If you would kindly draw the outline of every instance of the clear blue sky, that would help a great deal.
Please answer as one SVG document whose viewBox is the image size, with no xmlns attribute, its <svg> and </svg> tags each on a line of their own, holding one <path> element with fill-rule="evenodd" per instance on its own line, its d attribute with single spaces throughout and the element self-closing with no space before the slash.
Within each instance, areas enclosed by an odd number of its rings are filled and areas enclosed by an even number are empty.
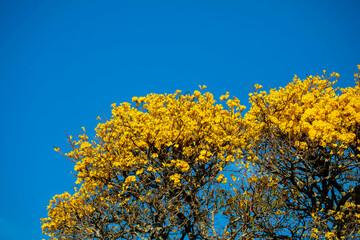
<svg viewBox="0 0 360 240">
<path fill-rule="evenodd" d="M 340 86 L 353 86 L 353 74 L 355 66 L 360 63 L 360 1 L 193 1 L 97 1 L 93 0 L 63 1 L 39 1 L 1 0 L 0 5 L 0 91 L 2 115 L 1 120 L 0 182 L 1 186 L 0 209 L 0 240 L 42 239 L 40 218 L 47 215 L 46 207 L 52 196 L 68 191 L 74 186 L 73 165 L 53 150 L 53 145 L 68 150 L 64 131 L 74 135 L 80 133 L 83 126 L 90 130 L 95 128 L 97 116 L 110 113 L 110 104 L 130 101 L 133 96 L 142 96 L 148 93 L 170 93 L 176 90 L 193 91 L 202 83 L 217 97 L 228 91 L 248 106 L 248 95 L 251 85 L 262 84 L 266 89 L 284 86 L 296 74 L 303 77 L 307 74 L 321 73 L 323 69 L 340 72 Z"/>
</svg>

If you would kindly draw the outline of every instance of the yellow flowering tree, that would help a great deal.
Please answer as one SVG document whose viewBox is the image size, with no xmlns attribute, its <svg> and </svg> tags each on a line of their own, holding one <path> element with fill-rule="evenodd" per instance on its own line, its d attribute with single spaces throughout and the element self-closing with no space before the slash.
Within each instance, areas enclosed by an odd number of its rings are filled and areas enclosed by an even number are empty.
<svg viewBox="0 0 360 240">
<path fill-rule="evenodd" d="M 219 98 L 224 104 L 216 103 L 211 93 L 203 93 L 204 85 L 199 91 L 183 94 L 179 90 L 172 94 L 150 94 L 145 97 L 134 97 L 131 103 L 113 104 L 112 117 L 98 124 L 95 138 L 91 141 L 85 131 L 75 138 L 68 136 L 72 151 L 63 154 L 75 164 L 77 186 L 73 194 L 65 193 L 54 196 L 48 207 L 48 217 L 42 219 L 42 230 L 52 239 L 161 239 L 212 239 L 217 240 L 234 239 L 360 239 L 360 75 L 355 73 L 355 86 L 342 89 L 334 87 L 339 75 L 334 73 L 327 77 L 325 71 L 323 76 L 310 76 L 302 80 L 296 76 L 286 87 L 263 92 L 261 85 L 255 85 L 250 97 L 251 109 L 243 116 L 244 108 L 237 98 L 229 98 L 229 92 Z"/>
<path fill-rule="evenodd" d="M 276 179 L 278 188 L 282 190 L 282 196 L 284 203 L 283 212 L 294 220 L 287 230 L 282 231 L 293 239 L 311 238 L 316 239 L 352 239 L 359 238 L 360 228 L 360 81 L 359 74 L 355 73 L 355 86 L 342 89 L 333 87 L 340 75 L 334 72 L 327 78 L 325 70 L 323 76 L 308 76 L 304 81 L 295 76 L 292 82 L 284 88 L 272 89 L 269 93 L 261 90 L 261 86 L 255 85 L 254 93 L 250 94 L 251 108 L 245 117 L 251 127 L 247 128 L 247 133 L 253 137 L 252 146 L 247 153 L 248 161 L 260 167 L 264 173 Z"/>
<path fill-rule="evenodd" d="M 228 93 L 221 98 L 227 105 L 216 104 L 211 94 L 196 91 L 192 94 L 182 94 L 180 90 L 173 94 L 150 94 L 145 97 L 133 98 L 133 106 L 129 103 L 113 104 L 112 117 L 97 126 L 95 139 L 90 141 L 85 131 L 75 140 L 70 135 L 69 140 L 73 150 L 64 155 L 75 163 L 76 181 L 79 187 L 74 194 L 65 193 L 54 197 L 50 202 L 48 216 L 42 220 L 43 232 L 54 239 L 208 239 L 212 236 L 216 238 L 225 237 L 226 231 L 219 232 L 212 217 L 217 214 L 225 206 L 223 186 L 226 182 L 225 171 L 237 159 L 241 159 L 242 150 L 246 144 L 244 138 L 244 124 L 241 113 L 244 108 L 236 98 L 228 99 Z M 230 226 L 234 220 L 228 220 L 224 225 Z"/>
</svg>

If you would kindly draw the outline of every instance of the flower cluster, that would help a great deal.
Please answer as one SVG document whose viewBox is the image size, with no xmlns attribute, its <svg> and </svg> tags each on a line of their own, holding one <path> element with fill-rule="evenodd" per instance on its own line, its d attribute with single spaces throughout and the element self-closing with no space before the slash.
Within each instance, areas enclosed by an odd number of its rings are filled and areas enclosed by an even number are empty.
<svg viewBox="0 0 360 240">
<path fill-rule="evenodd" d="M 112 118 L 97 125 L 95 140 L 90 141 L 86 131 L 75 140 L 70 136 L 69 141 L 74 151 L 64 154 L 75 163 L 76 183 L 88 192 L 84 195 L 82 190 L 71 196 L 67 193 L 60 196 L 61 200 L 51 204 L 48 218 L 43 219 L 43 228 L 45 233 L 54 236 L 60 232 L 70 234 L 76 230 L 75 224 L 91 225 L 86 218 L 82 218 L 81 223 L 76 218 L 79 209 L 84 208 L 83 204 L 84 200 L 96 206 L 97 215 L 108 215 L 113 214 L 111 218 L 121 218 L 111 205 L 122 206 L 126 212 L 140 216 L 154 210 L 154 199 L 179 198 L 179 205 L 163 206 L 167 211 L 182 207 L 181 199 L 190 198 L 185 194 L 184 189 L 192 189 L 194 193 L 200 194 L 202 188 L 209 184 L 219 184 L 217 180 L 224 176 L 219 173 L 235 160 L 241 158 L 241 150 L 245 144 L 243 121 L 240 113 L 245 107 L 241 106 L 237 98 L 227 99 L 227 110 L 220 104 L 216 104 L 212 94 L 196 91 L 192 94 L 182 94 L 179 90 L 172 94 L 150 94 L 145 97 L 136 97 L 132 99 L 133 103 L 112 104 Z M 170 214 L 165 218 L 177 224 L 175 217 Z M 67 227 L 58 219 L 63 219 L 66 214 Z M 140 219 L 137 224 L 144 225 L 150 223 Z M 193 196 L 194 201 L 199 201 L 202 196 Z M 89 233 L 85 236 L 95 236 Z M 143 206 L 144 202 L 149 206 Z"/>
<path fill-rule="evenodd" d="M 42 219 L 42 231 L 53 239 L 248 239 L 272 238 L 291 239 L 354 239 L 360 237 L 360 124 L 360 75 L 355 73 L 355 86 L 341 89 L 335 87 L 339 74 L 333 73 L 328 77 L 325 71 L 323 76 L 309 76 L 305 79 L 295 78 L 285 87 L 264 92 L 262 85 L 255 85 L 249 99 L 252 106 L 248 112 L 242 117 L 244 108 L 236 97 L 231 98 L 228 92 L 220 97 L 220 103 L 216 102 L 212 94 L 203 91 L 207 86 L 200 86 L 200 91 L 184 94 L 179 90 L 171 94 L 150 94 L 146 96 L 132 98 L 132 103 L 112 104 L 111 118 L 98 124 L 95 138 L 91 141 L 83 128 L 84 133 L 76 137 L 68 136 L 72 151 L 63 154 L 73 162 L 78 187 L 73 194 L 65 193 L 56 196 L 50 201 L 48 217 Z M 56 146 L 55 151 L 62 152 Z"/>
</svg>

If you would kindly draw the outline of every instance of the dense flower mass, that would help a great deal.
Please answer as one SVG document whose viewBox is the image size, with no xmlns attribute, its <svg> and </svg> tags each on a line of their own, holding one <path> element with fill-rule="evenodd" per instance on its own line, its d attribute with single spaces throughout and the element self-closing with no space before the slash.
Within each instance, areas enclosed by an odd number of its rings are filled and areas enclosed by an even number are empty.
<svg viewBox="0 0 360 240">
<path fill-rule="evenodd" d="M 252 106 L 245 118 L 253 123 L 252 128 L 247 130 L 249 135 L 256 136 L 248 158 L 255 163 L 263 167 L 271 175 L 281 180 L 279 185 L 286 192 L 284 198 L 286 205 L 287 213 L 298 219 L 299 229 L 306 235 L 314 238 L 339 239 L 347 239 L 359 234 L 360 224 L 360 166 L 360 86 L 359 75 L 355 74 L 355 86 L 342 89 L 333 87 L 340 75 L 333 72 L 328 79 L 324 70 L 324 76 L 308 76 L 304 81 L 295 76 L 292 82 L 285 87 L 277 90 L 273 89 L 268 93 L 260 90 L 262 86 L 257 86 L 254 93 L 249 95 Z M 300 219 L 306 220 L 302 224 Z M 313 230 L 309 232 L 311 226 Z"/>
<path fill-rule="evenodd" d="M 182 94 L 179 90 L 172 94 L 150 94 L 145 97 L 133 97 L 132 103 L 113 104 L 111 118 L 98 124 L 95 139 L 90 141 L 84 127 L 84 133 L 75 138 L 68 136 L 72 151 L 63 154 L 75 164 L 77 187 L 74 194 L 64 193 L 56 196 L 50 201 L 48 217 L 42 219 L 42 231 L 53 239 L 274 239 L 352 239 L 360 237 L 360 81 L 359 74 L 355 73 L 355 86 L 342 89 L 334 87 L 340 75 L 333 73 L 327 78 L 325 70 L 323 76 L 310 76 L 302 80 L 296 76 L 286 87 L 263 92 L 261 85 L 255 85 L 250 97 L 251 109 L 243 116 L 244 109 L 239 100 L 227 93 L 219 98 L 224 104 L 216 103 L 211 93 L 203 92 L 205 85 L 191 94 Z"/>
<path fill-rule="evenodd" d="M 85 132 L 77 140 L 69 139 L 74 151 L 64 154 L 76 163 L 77 183 L 82 186 L 72 197 L 67 193 L 57 196 L 49 207 L 49 218 L 43 219 L 43 230 L 51 236 L 67 236 L 80 233 L 79 226 L 85 227 L 88 232 L 82 234 L 86 237 L 97 237 L 97 226 L 91 223 L 91 215 L 109 215 L 109 219 L 101 219 L 114 236 L 133 236 L 131 232 L 141 228 L 145 234 L 156 224 L 165 225 L 182 225 L 179 210 L 190 211 L 190 215 L 199 214 L 203 206 L 186 206 L 186 198 L 193 198 L 193 201 L 200 201 L 204 193 L 211 183 L 215 182 L 219 173 L 242 154 L 241 150 L 245 142 L 241 112 L 244 108 L 236 98 L 227 100 L 227 110 L 220 104 L 215 104 L 212 94 L 196 91 L 191 95 L 177 91 L 173 94 L 150 94 L 145 97 L 133 97 L 134 107 L 129 103 L 113 104 L 112 118 L 96 127 L 96 140 L 90 141 Z M 118 207 L 129 214 L 143 216 L 153 211 L 169 211 L 160 222 L 154 223 L 153 219 L 137 219 L 136 224 L 128 221 L 124 224 L 123 212 L 119 212 Z M 114 222 L 122 226 L 115 226 Z"/>
</svg>

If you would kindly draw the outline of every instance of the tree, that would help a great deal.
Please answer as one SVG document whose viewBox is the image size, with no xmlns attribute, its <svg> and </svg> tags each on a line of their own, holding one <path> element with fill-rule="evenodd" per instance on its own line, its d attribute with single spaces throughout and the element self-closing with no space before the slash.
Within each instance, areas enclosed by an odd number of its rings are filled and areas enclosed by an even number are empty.
<svg viewBox="0 0 360 240">
<path fill-rule="evenodd" d="M 296 76 L 288 86 L 270 92 L 260 91 L 261 86 L 256 86 L 255 91 L 250 97 L 252 107 L 246 115 L 247 119 L 254 123 L 247 131 L 254 137 L 254 141 L 247 155 L 250 162 L 262 167 L 263 171 L 278 180 L 278 186 L 283 192 L 285 214 L 291 215 L 295 222 L 291 227 L 291 238 L 303 238 L 352 239 L 360 237 L 360 83 L 359 74 L 355 74 L 356 87 L 343 89 L 333 88 L 340 74 L 333 73 L 328 80 L 325 70 L 323 76 L 310 76 L 302 81 Z"/>
<path fill-rule="evenodd" d="M 85 132 L 76 142 L 70 135 L 69 140 L 73 150 L 65 155 L 76 164 L 77 182 L 81 187 L 72 195 L 65 193 L 54 197 L 49 206 L 49 218 L 43 219 L 43 230 L 51 236 L 63 239 L 152 239 L 187 238 L 191 239 L 206 238 L 217 233 L 210 233 L 211 215 L 218 211 L 218 200 L 219 186 L 225 179 L 221 172 L 233 162 L 241 157 L 243 122 L 240 114 L 243 109 L 236 98 L 227 101 L 228 110 L 224 110 L 222 105 L 216 105 L 212 95 L 195 91 L 193 95 L 188 94 L 182 95 L 180 90 L 175 93 L 162 95 L 151 94 L 146 97 L 133 98 L 136 108 L 125 102 L 119 106 L 113 103 L 112 118 L 96 126 L 96 140 L 90 141 Z"/>
<path fill-rule="evenodd" d="M 133 106 L 129 103 L 113 104 L 112 117 L 97 126 L 95 139 L 90 141 L 85 131 L 75 139 L 69 135 L 69 142 L 73 151 L 63 154 L 75 164 L 76 182 L 79 186 L 73 194 L 65 193 L 54 197 L 50 202 L 48 216 L 42 220 L 43 232 L 53 239 L 253 239 L 351 239 L 359 237 L 360 221 L 360 132 L 360 82 L 359 75 L 355 73 L 356 87 L 336 90 L 331 79 L 339 76 L 333 73 L 330 78 L 317 76 L 301 80 L 295 76 L 294 80 L 285 87 L 278 90 L 260 91 L 261 85 L 255 85 L 254 93 L 250 94 L 251 109 L 243 116 L 244 108 L 236 97 L 229 99 L 228 92 L 219 98 L 227 104 L 217 104 L 210 93 L 195 92 L 183 94 L 179 90 L 172 94 L 150 94 L 145 97 L 133 98 Z"/>
</svg>

